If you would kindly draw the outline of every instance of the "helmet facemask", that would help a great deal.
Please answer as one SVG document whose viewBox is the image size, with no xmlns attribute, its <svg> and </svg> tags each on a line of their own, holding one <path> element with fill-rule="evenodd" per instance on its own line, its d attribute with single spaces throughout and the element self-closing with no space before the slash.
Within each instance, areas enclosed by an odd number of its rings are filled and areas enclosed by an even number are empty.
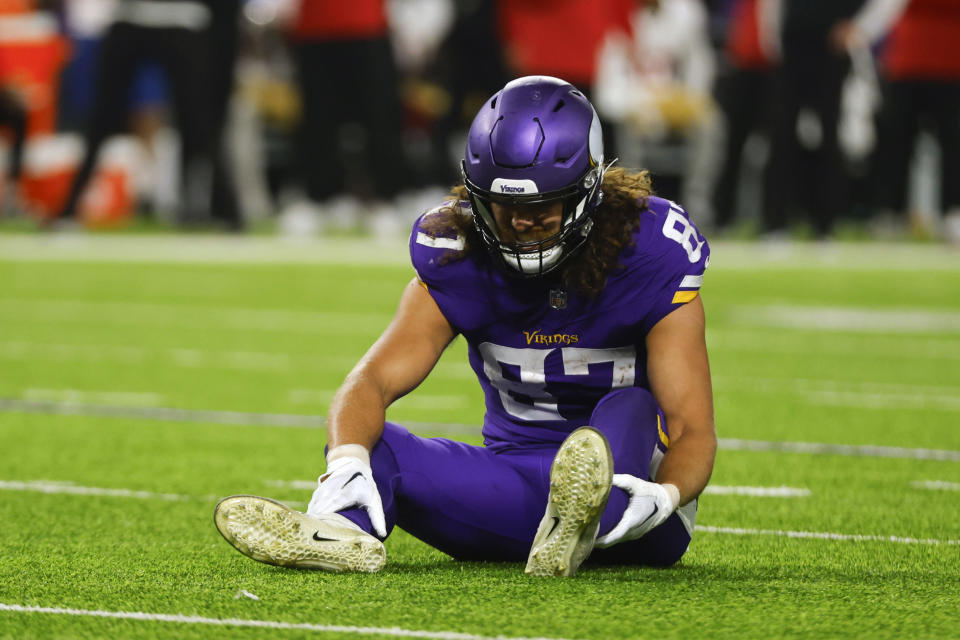
<svg viewBox="0 0 960 640">
<path fill-rule="evenodd" d="M 537 278 L 552 271 L 584 245 L 593 225 L 592 213 L 601 202 L 603 195 L 601 187 L 604 173 L 610 165 L 603 165 L 601 159 L 601 164 L 588 168 L 577 182 L 562 189 L 541 193 L 505 193 L 482 189 L 467 177 L 465 166 L 461 166 L 463 178 L 472 208 L 474 223 L 495 264 L 511 275 L 528 278 Z M 523 241 L 506 240 L 493 212 L 493 203 L 512 207 L 554 203 L 562 202 L 561 223 L 558 232 L 539 240 Z"/>
</svg>

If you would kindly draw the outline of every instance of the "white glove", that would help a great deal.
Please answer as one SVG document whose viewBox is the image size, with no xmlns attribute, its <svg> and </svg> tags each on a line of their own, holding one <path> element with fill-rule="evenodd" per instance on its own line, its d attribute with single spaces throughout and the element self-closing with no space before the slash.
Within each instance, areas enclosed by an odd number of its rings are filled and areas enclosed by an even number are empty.
<svg viewBox="0 0 960 640">
<path fill-rule="evenodd" d="M 358 457 L 347 455 L 328 462 L 327 472 L 318 478 L 318 487 L 314 492 L 307 509 L 307 515 L 314 517 L 353 508 L 360 508 L 366 511 L 376 533 L 382 538 L 386 537 L 385 518 L 381 498 L 372 476 L 372 470 L 369 463 Z"/>
<path fill-rule="evenodd" d="M 605 548 L 621 542 L 636 540 L 664 522 L 679 506 L 679 490 L 673 484 L 660 484 L 643 480 L 629 474 L 614 474 L 612 484 L 626 491 L 631 497 L 619 523 L 608 533 L 596 540 L 595 547 Z"/>
</svg>

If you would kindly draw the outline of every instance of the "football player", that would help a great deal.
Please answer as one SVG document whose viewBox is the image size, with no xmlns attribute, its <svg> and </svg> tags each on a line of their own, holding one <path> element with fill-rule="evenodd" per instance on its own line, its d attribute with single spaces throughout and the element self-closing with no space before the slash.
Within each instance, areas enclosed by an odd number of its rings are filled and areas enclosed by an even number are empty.
<svg viewBox="0 0 960 640">
<path fill-rule="evenodd" d="M 604 160 L 600 124 L 593 106 L 577 88 L 554 77 L 534 76 L 513 80 L 486 102 L 472 123 L 462 167 L 463 184 L 455 188 L 449 201 L 418 218 L 409 241 L 416 276 L 405 289 L 392 323 L 349 375 L 335 397 L 328 418 L 327 467 L 304 515 L 267 498 L 236 496 L 221 500 L 214 517 L 221 534 L 243 554 L 274 565 L 375 572 L 385 564 L 383 541 L 396 525 L 457 559 L 525 560 L 528 574 L 572 576 L 588 557 L 599 562 L 669 566 L 681 558 L 691 541 L 698 496 L 709 480 L 716 451 L 711 385 L 704 334 L 704 311 L 698 295 L 710 248 L 680 205 L 652 195 L 648 173 L 613 168 Z M 485 394 L 484 447 L 416 435 L 385 419 L 385 409 L 395 400 L 417 388 L 458 333 L 467 339 L 470 363 Z"/>
</svg>

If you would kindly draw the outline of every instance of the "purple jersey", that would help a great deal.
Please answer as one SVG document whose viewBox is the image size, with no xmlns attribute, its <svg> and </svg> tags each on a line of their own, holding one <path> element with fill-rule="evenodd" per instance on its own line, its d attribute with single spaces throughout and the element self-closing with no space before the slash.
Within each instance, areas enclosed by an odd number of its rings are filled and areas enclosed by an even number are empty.
<svg viewBox="0 0 960 640">
<path fill-rule="evenodd" d="M 449 250 L 463 245 L 459 238 L 434 238 L 421 230 L 422 216 L 414 226 L 409 245 L 414 268 L 451 326 L 468 341 L 470 363 L 484 391 L 486 408 L 483 430 L 486 445 L 494 449 L 560 442 L 573 430 L 586 424 L 597 402 L 613 389 L 634 386 L 649 388 L 646 372 L 645 336 L 660 319 L 697 296 L 709 258 L 709 247 L 680 205 L 652 196 L 633 237 L 635 245 L 625 249 L 619 259 L 623 268 L 612 271 L 604 290 L 594 298 L 562 289 L 555 278 L 524 280 L 507 276 L 492 265 L 482 247 L 475 247 L 467 258 L 445 262 L 440 259 Z M 470 203 L 460 203 L 468 211 Z"/>
</svg>

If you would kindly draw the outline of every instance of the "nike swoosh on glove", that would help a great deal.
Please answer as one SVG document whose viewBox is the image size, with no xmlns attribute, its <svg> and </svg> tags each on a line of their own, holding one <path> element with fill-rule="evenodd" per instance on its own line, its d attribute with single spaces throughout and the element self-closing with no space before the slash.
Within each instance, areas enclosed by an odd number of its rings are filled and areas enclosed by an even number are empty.
<svg viewBox="0 0 960 640">
<path fill-rule="evenodd" d="M 605 548 L 621 542 L 636 540 L 664 522 L 679 506 L 679 491 L 674 485 L 649 482 L 628 474 L 614 474 L 612 484 L 628 493 L 630 497 L 628 504 L 619 523 L 609 533 L 596 539 L 595 547 Z"/>
<path fill-rule="evenodd" d="M 314 492 L 307 509 L 307 515 L 316 517 L 322 514 L 328 514 L 354 508 L 361 508 L 367 512 L 374 530 L 381 539 L 386 537 L 385 518 L 380 494 L 373 479 L 371 466 L 355 456 L 345 456 L 329 462 L 326 473 L 318 477 L 318 487 Z"/>
</svg>

